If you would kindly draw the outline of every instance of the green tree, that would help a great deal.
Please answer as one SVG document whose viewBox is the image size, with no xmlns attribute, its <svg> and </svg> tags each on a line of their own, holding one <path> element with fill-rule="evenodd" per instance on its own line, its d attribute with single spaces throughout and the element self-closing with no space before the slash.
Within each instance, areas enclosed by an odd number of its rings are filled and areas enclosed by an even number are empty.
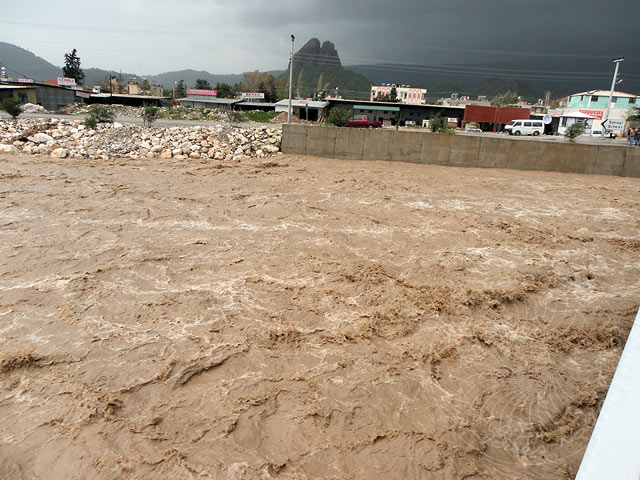
<svg viewBox="0 0 640 480">
<path fill-rule="evenodd" d="M 22 102 L 18 98 L 10 97 L 3 100 L 0 104 L 0 109 L 4 111 L 10 115 L 14 121 L 22 112 Z"/>
<path fill-rule="evenodd" d="M 226 83 L 222 83 L 218 82 L 215 89 L 217 92 L 217 98 L 236 98 L 236 91 L 234 87 Z"/>
<path fill-rule="evenodd" d="M 98 123 L 113 123 L 115 116 L 114 112 L 105 106 L 98 104 L 94 104 L 89 107 L 87 116 L 85 119 L 85 126 L 89 128 L 95 128 Z"/>
<path fill-rule="evenodd" d="M 274 101 L 279 101 L 288 97 L 289 82 L 283 77 L 278 77 L 280 78 L 275 79 L 273 84 L 276 92 L 277 92 L 276 100 Z"/>
<path fill-rule="evenodd" d="M 567 128 L 565 132 L 565 136 L 570 143 L 575 143 L 577 137 L 583 134 L 585 130 L 585 124 L 582 122 L 575 122 Z"/>
<path fill-rule="evenodd" d="M 270 87 L 270 98 L 269 102 L 274 102 L 274 103 L 278 101 L 278 96 L 276 88 L 275 83 L 272 83 Z"/>
<path fill-rule="evenodd" d="M 304 76 L 304 68 L 301 68 L 298 75 L 296 85 L 296 96 L 303 96 L 304 94 L 303 90 L 304 88 L 304 80 L 303 82 Z"/>
<path fill-rule="evenodd" d="M 198 78 L 195 83 L 195 87 L 193 87 L 197 89 L 210 90 L 211 86 L 207 80 Z"/>
<path fill-rule="evenodd" d="M 517 92 L 508 91 L 505 93 L 496 95 L 491 102 L 491 106 L 505 107 L 510 106 L 516 105 L 519 101 Z"/>
<path fill-rule="evenodd" d="M 143 109 L 142 116 L 144 125 L 150 128 L 155 121 L 156 121 L 159 116 L 159 110 L 157 106 L 151 105 L 146 105 Z"/>
<path fill-rule="evenodd" d="M 379 94 L 375 99 L 376 101 L 387 102 L 391 102 L 396 103 L 400 101 L 397 96 L 397 91 L 396 87 L 392 87 L 389 94 L 381 95 Z"/>
<path fill-rule="evenodd" d="M 85 75 L 83 71 L 80 67 L 81 64 L 80 59 L 77 55 L 77 50 L 73 49 L 71 53 L 66 53 L 64 56 L 65 60 L 65 64 L 63 68 L 63 76 L 67 78 L 73 78 L 78 85 L 82 85 L 84 81 Z"/>
<path fill-rule="evenodd" d="M 261 82 L 259 85 L 258 89 L 258 93 L 263 93 L 265 102 L 271 102 L 271 94 L 264 83 L 265 82 Z"/>
<path fill-rule="evenodd" d="M 182 79 L 177 82 L 177 83 L 175 87 L 175 97 L 178 98 L 182 98 L 186 97 L 186 88 L 185 83 L 183 79 Z"/>
<path fill-rule="evenodd" d="M 143 95 L 148 95 L 150 92 L 151 94 L 151 86 L 147 79 L 145 79 L 141 82 L 140 86 L 140 90 Z"/>
<path fill-rule="evenodd" d="M 432 132 L 442 133 L 446 133 L 449 129 L 447 124 L 440 113 L 438 113 L 429 120 L 429 127 Z"/>
<path fill-rule="evenodd" d="M 339 127 L 346 126 L 348 122 L 351 117 L 351 111 L 348 110 L 341 107 L 333 107 L 330 111 L 328 116 L 327 123 L 331 125 L 334 125 Z"/>
</svg>

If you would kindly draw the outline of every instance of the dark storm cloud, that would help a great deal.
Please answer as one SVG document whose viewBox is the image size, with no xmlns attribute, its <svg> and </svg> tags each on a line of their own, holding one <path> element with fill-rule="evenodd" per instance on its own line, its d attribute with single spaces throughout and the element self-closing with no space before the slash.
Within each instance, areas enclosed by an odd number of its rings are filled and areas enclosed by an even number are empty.
<svg viewBox="0 0 640 480">
<path fill-rule="evenodd" d="M 254 68 L 275 69 L 286 67 L 291 33 L 296 34 L 297 48 L 312 37 L 333 41 L 346 64 L 386 62 L 390 61 L 420 64 L 513 61 L 524 55 L 550 59 L 579 54 L 586 61 L 626 54 L 631 61 L 638 61 L 637 20 L 640 9 L 635 1 L 551 0 L 450 0 L 444 1 L 422 0 L 270 0 L 221 1 L 217 0 L 158 0 L 85 2 L 82 9 L 62 9 L 54 2 L 22 1 L 3 6 L 3 19 L 26 23 L 19 25 L 1 24 L 0 40 L 20 45 L 60 65 L 63 52 L 78 47 L 85 65 L 149 73 L 187 68 L 204 69 L 217 73 L 246 71 Z"/>
</svg>

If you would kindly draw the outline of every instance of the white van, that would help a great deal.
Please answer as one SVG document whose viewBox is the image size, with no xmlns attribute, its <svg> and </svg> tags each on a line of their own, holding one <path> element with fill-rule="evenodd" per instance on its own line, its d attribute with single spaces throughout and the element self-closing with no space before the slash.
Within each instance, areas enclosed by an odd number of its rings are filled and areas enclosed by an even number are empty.
<svg viewBox="0 0 640 480">
<path fill-rule="evenodd" d="M 520 120 L 512 120 L 505 126 L 505 130 L 511 135 L 531 135 L 536 136 L 540 135 L 544 133 L 544 124 L 542 120 L 537 120 L 524 119 Z"/>
</svg>

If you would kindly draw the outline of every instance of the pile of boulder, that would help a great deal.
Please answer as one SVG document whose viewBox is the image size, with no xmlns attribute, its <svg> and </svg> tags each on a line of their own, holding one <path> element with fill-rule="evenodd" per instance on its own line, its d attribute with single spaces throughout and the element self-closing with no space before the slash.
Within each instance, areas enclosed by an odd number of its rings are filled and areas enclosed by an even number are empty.
<svg viewBox="0 0 640 480">
<path fill-rule="evenodd" d="M 249 157 L 265 157 L 275 155 L 280 151 L 281 133 L 279 129 L 266 127 L 248 128 L 235 128 L 220 125 L 148 128 L 136 125 L 125 125 L 118 123 L 99 124 L 95 129 L 86 128 L 80 120 L 36 119 L 23 119 L 16 122 L 0 119 L 0 153 L 20 153 L 65 158 L 82 158 L 97 159 L 120 158 L 154 158 L 237 160 Z"/>
</svg>

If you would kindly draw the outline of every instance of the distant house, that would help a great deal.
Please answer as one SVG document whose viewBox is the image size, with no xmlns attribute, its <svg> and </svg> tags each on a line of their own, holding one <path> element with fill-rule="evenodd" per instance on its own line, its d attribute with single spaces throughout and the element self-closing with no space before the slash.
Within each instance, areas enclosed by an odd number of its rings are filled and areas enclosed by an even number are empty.
<svg viewBox="0 0 640 480">
<path fill-rule="evenodd" d="M 408 85 L 383 84 L 379 86 L 371 86 L 370 101 L 375 101 L 377 98 L 386 96 L 391 94 L 392 89 L 396 89 L 396 99 L 404 104 L 417 105 L 426 104 L 426 99 L 427 89 L 416 88 L 412 88 Z"/>
<path fill-rule="evenodd" d="M 136 95 L 146 95 L 156 97 L 163 97 L 163 87 L 160 85 L 153 85 L 149 84 L 149 88 L 147 91 L 143 91 L 142 86 L 142 82 L 139 83 L 137 78 L 131 78 L 125 83 L 121 82 L 117 77 L 111 77 L 111 89 L 113 94 Z"/>
</svg>

